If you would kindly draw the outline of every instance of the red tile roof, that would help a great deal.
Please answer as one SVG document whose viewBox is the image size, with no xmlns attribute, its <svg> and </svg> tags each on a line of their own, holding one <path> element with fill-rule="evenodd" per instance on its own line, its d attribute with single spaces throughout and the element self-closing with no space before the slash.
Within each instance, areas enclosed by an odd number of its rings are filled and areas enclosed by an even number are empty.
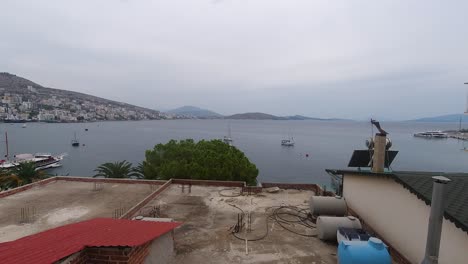
<svg viewBox="0 0 468 264">
<path fill-rule="evenodd" d="M 119 246 L 132 247 L 141 245 L 154 239 L 176 228 L 181 223 L 173 222 L 163 222 L 141 221 L 119 219 L 99 218 L 63 226 L 25 237 L 10 242 L 0 243 L 0 262 L 5 264 L 8 263 L 52 263 L 80 251 L 86 247 L 115 247 Z"/>
</svg>

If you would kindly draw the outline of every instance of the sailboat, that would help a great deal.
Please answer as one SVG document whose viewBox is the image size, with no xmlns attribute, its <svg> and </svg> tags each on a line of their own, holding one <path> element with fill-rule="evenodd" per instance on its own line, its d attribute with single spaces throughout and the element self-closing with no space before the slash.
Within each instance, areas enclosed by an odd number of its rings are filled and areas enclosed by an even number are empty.
<svg viewBox="0 0 468 264">
<path fill-rule="evenodd" d="M 231 145 L 233 140 L 232 141 L 231 132 L 231 127 L 229 123 L 228 130 L 228 136 L 224 136 L 223 141 L 225 143 L 229 145 Z"/>
<path fill-rule="evenodd" d="M 289 135 L 287 139 L 285 139 L 281 140 L 281 144 L 282 146 L 286 146 L 290 147 L 294 146 L 295 142 L 294 143 L 294 139 L 291 135 L 290 137 L 290 132 Z"/>
<path fill-rule="evenodd" d="M 74 140 L 73 138 L 71 142 L 72 146 L 77 147 L 81 146 L 80 145 L 80 144 L 76 136 L 76 131 L 74 134 Z"/>
<path fill-rule="evenodd" d="M 281 145 L 284 146 L 294 146 L 295 143 L 293 137 L 288 137 L 290 138 L 281 140 Z"/>
</svg>

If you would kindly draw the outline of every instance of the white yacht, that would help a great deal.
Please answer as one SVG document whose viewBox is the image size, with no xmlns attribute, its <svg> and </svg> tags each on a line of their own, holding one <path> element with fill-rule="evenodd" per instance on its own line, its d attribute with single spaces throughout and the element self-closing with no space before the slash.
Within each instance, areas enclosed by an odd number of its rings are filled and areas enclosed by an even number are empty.
<svg viewBox="0 0 468 264">
<path fill-rule="evenodd" d="M 414 136 L 416 137 L 433 138 L 448 138 L 448 134 L 439 130 L 435 130 L 437 131 L 430 131 L 415 133 Z"/>
<path fill-rule="evenodd" d="M 5 154 L 6 159 L 0 161 L 0 169 L 12 169 L 18 166 L 23 162 L 33 162 L 35 165 L 35 170 L 43 170 L 51 168 L 54 168 L 62 166 L 60 163 L 64 158 L 68 154 L 64 153 L 59 155 L 54 155 L 47 153 L 41 153 L 31 154 L 27 153 L 23 154 L 18 154 L 13 156 L 13 160 L 10 160 L 9 157 L 8 135 L 5 131 L 6 156 Z"/>
<path fill-rule="evenodd" d="M 36 170 L 42 170 L 59 167 L 61 166 L 60 162 L 65 156 L 65 154 L 58 155 L 54 156 L 50 154 L 46 153 L 37 153 L 35 154 L 19 154 L 15 155 L 13 161 L 4 160 L 0 161 L 0 169 L 12 169 L 18 165 L 23 162 L 33 162 L 36 166 Z"/>
</svg>

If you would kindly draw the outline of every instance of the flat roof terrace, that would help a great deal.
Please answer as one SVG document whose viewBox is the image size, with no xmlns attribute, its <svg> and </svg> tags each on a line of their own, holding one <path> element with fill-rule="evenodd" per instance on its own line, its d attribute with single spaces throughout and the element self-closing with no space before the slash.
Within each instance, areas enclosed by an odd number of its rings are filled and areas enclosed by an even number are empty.
<svg viewBox="0 0 468 264">
<path fill-rule="evenodd" d="M 130 183 L 125 183 L 126 180 L 95 180 L 87 182 L 79 178 L 63 180 L 52 179 L 44 184 L 35 185 L 25 190 L 0 198 L 0 242 L 10 241 L 55 227 L 98 217 L 119 217 L 157 189 L 161 183 L 154 182 L 147 184 L 143 181 L 134 181 Z"/>
<path fill-rule="evenodd" d="M 158 216 L 172 218 L 176 221 L 184 222 L 183 225 L 175 230 L 175 239 L 176 255 L 172 263 L 302 263 L 337 263 L 336 252 L 336 245 L 324 243 L 314 236 L 316 229 L 289 223 L 282 224 L 290 229 L 308 236 L 299 235 L 285 229 L 270 217 L 275 209 L 281 206 L 289 205 L 299 209 L 307 209 L 309 199 L 315 192 L 307 190 L 283 189 L 275 193 L 264 192 L 248 195 L 240 195 L 241 187 L 232 188 L 226 187 L 204 186 L 192 185 L 189 189 L 188 185 L 173 183 L 145 206 L 157 208 Z M 251 219 L 251 231 L 247 232 L 247 225 L 236 235 L 241 238 L 258 239 L 257 241 L 244 241 L 233 236 L 232 231 L 238 220 L 238 215 L 243 210 L 246 218 L 250 211 Z M 286 214 L 281 217 L 288 218 Z"/>
</svg>

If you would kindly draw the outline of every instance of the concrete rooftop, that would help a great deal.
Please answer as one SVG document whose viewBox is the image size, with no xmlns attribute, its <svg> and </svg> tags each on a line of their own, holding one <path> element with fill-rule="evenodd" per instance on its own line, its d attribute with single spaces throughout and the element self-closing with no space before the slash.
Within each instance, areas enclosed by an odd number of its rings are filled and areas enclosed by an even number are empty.
<svg viewBox="0 0 468 264">
<path fill-rule="evenodd" d="M 36 233 L 55 227 L 70 223 L 77 222 L 98 217 L 110 217 L 119 216 L 142 200 L 154 190 L 155 186 L 151 186 L 147 184 L 101 183 L 96 186 L 94 182 L 62 181 L 53 181 L 44 185 L 36 186 L 34 188 L 1 198 L 0 201 L 0 242 L 5 242 Z"/>
<path fill-rule="evenodd" d="M 289 189 L 274 193 L 263 192 L 256 195 L 235 195 L 240 193 L 240 188 L 233 188 L 206 186 L 192 186 L 189 194 L 187 185 L 182 193 L 182 185 L 173 184 L 146 205 L 159 207 L 159 217 L 166 217 L 183 222 L 182 226 L 175 230 L 176 255 L 173 262 L 178 264 L 193 263 L 312 263 L 320 264 L 325 263 L 337 263 L 336 252 L 336 245 L 324 243 L 315 237 L 305 237 L 289 232 L 271 220 L 268 221 L 268 234 L 265 238 L 258 241 L 251 241 L 247 242 L 248 254 L 246 254 L 246 241 L 235 238 L 229 229 L 237 223 L 237 215 L 240 208 L 246 212 L 250 211 L 252 216 L 252 231 L 248 233 L 239 233 L 239 237 L 257 238 L 264 235 L 267 227 L 266 218 L 272 213 L 273 207 L 283 205 L 291 205 L 307 209 L 309 197 L 315 194 L 311 191 Z M 305 234 L 312 235 L 317 231 L 299 226 L 288 226 L 292 229 Z"/>
<path fill-rule="evenodd" d="M 180 186 L 181 181 L 157 182 L 125 180 L 92 179 L 57 177 L 6 193 L 0 193 L 0 242 L 5 242 L 66 224 L 99 217 L 128 217 L 139 215 L 169 218 L 182 222 L 182 226 L 175 230 L 175 254 L 172 264 L 199 263 L 309 263 L 314 264 L 337 263 L 336 252 L 336 244 L 327 244 L 314 237 L 316 230 L 296 224 L 287 223 L 287 228 L 307 236 L 298 235 L 285 229 L 271 217 L 274 210 L 280 206 L 291 206 L 308 210 L 308 202 L 314 192 L 310 190 L 298 190 L 279 185 L 284 188 L 275 193 L 270 193 L 265 190 L 257 194 L 241 194 L 241 187 L 227 187 L 218 185 L 241 186 L 239 182 L 225 182 L 193 181 L 189 194 L 188 185 Z M 262 238 L 258 240 L 246 242 L 233 236 L 232 227 L 237 224 L 238 214 L 242 211 L 251 215 L 251 232 L 246 232 L 246 227 L 236 236 L 249 239 Z"/>
</svg>

